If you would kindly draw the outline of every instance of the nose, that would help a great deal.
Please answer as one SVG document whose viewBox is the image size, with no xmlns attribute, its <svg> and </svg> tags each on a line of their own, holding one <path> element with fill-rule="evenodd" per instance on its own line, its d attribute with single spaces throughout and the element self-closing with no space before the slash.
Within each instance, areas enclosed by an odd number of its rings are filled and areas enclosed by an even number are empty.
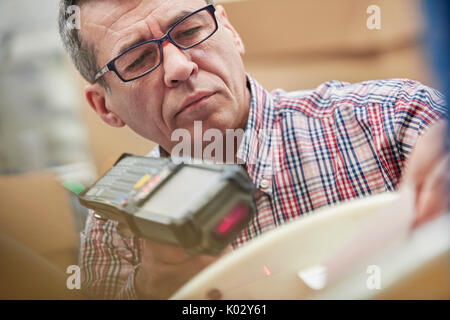
<svg viewBox="0 0 450 320">
<path fill-rule="evenodd" d="M 168 41 L 166 41 L 162 44 L 163 52 L 164 82 L 167 87 L 174 87 L 178 86 L 182 82 L 188 80 L 193 74 L 197 72 L 198 68 L 197 64 L 190 60 L 186 54 L 180 49 Z"/>
</svg>

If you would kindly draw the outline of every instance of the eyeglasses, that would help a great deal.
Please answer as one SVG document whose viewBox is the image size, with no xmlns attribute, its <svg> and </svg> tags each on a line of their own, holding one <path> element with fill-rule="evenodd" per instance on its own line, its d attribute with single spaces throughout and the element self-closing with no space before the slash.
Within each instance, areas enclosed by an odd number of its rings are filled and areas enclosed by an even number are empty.
<svg viewBox="0 0 450 320">
<path fill-rule="evenodd" d="M 192 13 L 183 18 L 174 24 L 162 38 L 146 41 L 135 45 L 126 50 L 109 62 L 95 74 L 94 80 L 96 81 L 110 71 L 114 71 L 119 78 L 124 82 L 132 81 L 147 75 L 161 65 L 163 57 L 162 48 L 164 42 L 168 41 L 181 50 L 186 50 L 195 47 L 208 39 L 217 31 L 218 27 L 217 21 L 215 17 L 215 9 L 213 5 L 209 5 Z"/>
</svg>

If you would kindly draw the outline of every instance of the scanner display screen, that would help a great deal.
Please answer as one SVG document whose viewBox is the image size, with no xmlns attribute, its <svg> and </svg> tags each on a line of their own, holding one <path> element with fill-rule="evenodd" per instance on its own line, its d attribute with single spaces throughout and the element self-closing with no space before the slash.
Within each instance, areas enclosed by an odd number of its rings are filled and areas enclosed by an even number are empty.
<svg viewBox="0 0 450 320">
<path fill-rule="evenodd" d="M 204 195 L 216 185 L 220 179 L 221 173 L 217 171 L 200 169 L 200 168 L 185 166 L 179 172 L 166 182 L 163 187 L 157 190 L 143 205 L 134 216 L 143 218 L 147 218 L 153 213 L 155 214 L 169 216 L 175 219 L 181 218 L 186 211 L 186 208 L 190 208 L 194 204 L 202 200 L 200 197 Z"/>
</svg>

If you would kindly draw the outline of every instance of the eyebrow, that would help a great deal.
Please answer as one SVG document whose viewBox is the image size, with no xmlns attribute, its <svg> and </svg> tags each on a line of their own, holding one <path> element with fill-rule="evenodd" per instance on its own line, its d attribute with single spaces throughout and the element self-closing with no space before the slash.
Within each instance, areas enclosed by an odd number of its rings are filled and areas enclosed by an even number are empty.
<svg viewBox="0 0 450 320">
<path fill-rule="evenodd" d="M 147 40 L 147 39 L 142 36 L 138 37 L 140 38 L 135 39 L 125 43 L 125 44 L 121 46 L 118 53 L 116 54 L 118 55 L 122 53 L 126 50 L 132 47 L 133 46 L 138 44 Z"/>
<path fill-rule="evenodd" d="M 121 53 L 137 44 L 144 42 L 151 39 L 147 39 L 142 36 L 138 37 L 140 38 L 136 38 L 127 42 L 121 46 L 117 55 L 121 54 Z M 188 10 L 184 10 L 180 12 L 167 23 L 166 24 L 166 28 L 167 30 L 179 21 L 188 15 L 195 11 Z"/>
<path fill-rule="evenodd" d="M 184 10 L 179 13 L 166 24 L 167 28 L 168 29 L 178 22 L 178 21 L 182 19 L 188 15 L 196 11 L 186 10 Z"/>
</svg>

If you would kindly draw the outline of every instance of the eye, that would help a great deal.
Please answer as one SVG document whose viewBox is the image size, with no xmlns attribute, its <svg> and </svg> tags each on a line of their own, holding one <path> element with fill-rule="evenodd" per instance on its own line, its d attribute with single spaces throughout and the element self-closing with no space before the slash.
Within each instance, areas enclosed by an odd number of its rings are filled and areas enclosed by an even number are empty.
<svg viewBox="0 0 450 320">
<path fill-rule="evenodd" d="M 198 32 L 201 28 L 202 27 L 194 27 L 196 28 L 192 28 L 187 30 L 182 33 L 182 36 L 189 36 L 193 35 Z"/>
<path fill-rule="evenodd" d="M 139 67 L 146 58 L 152 55 L 154 55 L 154 52 L 152 51 L 147 51 L 145 52 L 131 64 L 126 68 L 126 71 L 132 71 Z"/>
<path fill-rule="evenodd" d="M 178 32 L 175 38 L 178 40 L 182 40 L 196 35 L 202 28 L 202 26 L 198 26 L 196 27 L 190 28 L 186 30 Z"/>
</svg>

